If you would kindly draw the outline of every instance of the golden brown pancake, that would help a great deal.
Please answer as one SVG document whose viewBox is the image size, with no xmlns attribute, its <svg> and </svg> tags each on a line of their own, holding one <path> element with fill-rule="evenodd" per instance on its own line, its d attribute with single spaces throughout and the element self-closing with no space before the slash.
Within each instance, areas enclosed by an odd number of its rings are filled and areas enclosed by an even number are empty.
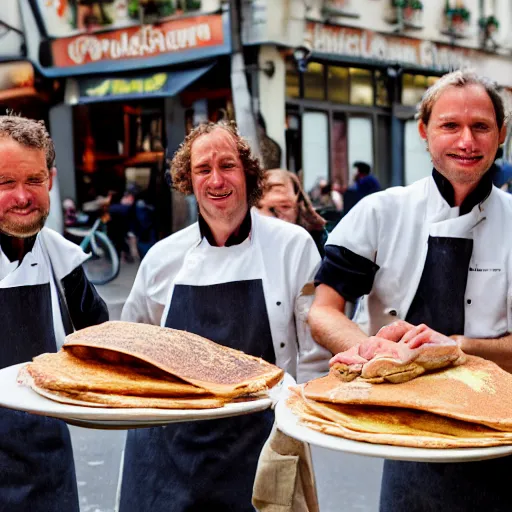
<svg viewBox="0 0 512 512">
<path fill-rule="evenodd" d="M 46 353 L 36 357 L 33 361 L 27 365 L 27 369 L 37 386 L 44 389 L 70 393 L 85 392 L 92 392 L 159 397 L 173 397 L 201 395 L 205 396 L 210 394 L 206 390 L 179 380 L 158 369 L 145 366 L 136 367 L 118 364 L 111 364 L 81 359 L 66 351 L 60 351 L 55 354 Z"/>
<path fill-rule="evenodd" d="M 125 322 L 108 322 L 81 330 L 68 336 L 63 348 L 79 358 L 101 360 L 113 363 L 133 364 L 134 360 L 152 365 L 167 373 L 219 396 L 232 397 L 261 391 L 270 388 L 280 381 L 284 373 L 281 369 L 261 359 L 215 343 L 200 336 L 183 331 L 150 325 Z"/>
<path fill-rule="evenodd" d="M 512 443 L 512 433 L 506 433 L 472 423 L 468 423 L 427 413 L 405 409 L 326 404 L 302 398 L 298 393 L 288 398 L 288 405 L 300 419 L 300 423 L 320 432 L 353 440 L 372 443 L 424 448 L 454 448 L 495 446 Z"/>
<path fill-rule="evenodd" d="M 55 401 L 68 404 L 92 407 L 121 408 L 151 408 L 174 409 L 205 409 L 220 408 L 225 404 L 226 400 L 218 397 L 201 397 L 201 396 L 177 398 L 167 397 L 151 397 L 124 395 L 112 393 L 100 393 L 84 391 L 69 392 L 52 390 L 47 389 L 37 386 L 33 381 L 25 366 L 19 373 L 19 381 L 29 386 L 36 392 L 45 397 Z"/>
<path fill-rule="evenodd" d="M 382 406 L 421 410 L 456 419 L 488 426 L 497 430 L 512 431 L 512 375 L 502 369 L 492 362 L 473 356 L 468 356 L 465 364 L 430 374 L 423 375 L 413 380 L 399 384 L 373 384 L 356 379 L 350 382 L 344 382 L 332 375 L 311 381 L 304 386 L 304 396 L 309 399 L 340 404 L 356 404 L 368 406 Z"/>
</svg>

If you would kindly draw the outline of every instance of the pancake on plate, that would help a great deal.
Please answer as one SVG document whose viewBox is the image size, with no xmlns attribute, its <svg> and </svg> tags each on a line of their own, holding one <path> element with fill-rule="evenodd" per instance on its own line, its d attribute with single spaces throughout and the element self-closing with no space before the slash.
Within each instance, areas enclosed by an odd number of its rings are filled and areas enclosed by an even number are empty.
<svg viewBox="0 0 512 512">
<path fill-rule="evenodd" d="M 293 394 L 288 400 L 288 405 L 303 425 L 324 433 L 359 441 L 422 448 L 454 448 L 495 446 L 512 443 L 512 376 L 492 362 L 473 356 L 468 356 L 464 364 L 421 376 L 400 384 L 365 382 L 362 378 L 343 383 L 334 373 L 293 388 Z"/>
<path fill-rule="evenodd" d="M 251 400 L 265 392 L 279 382 L 284 374 L 282 370 L 263 360 L 223 346 L 191 333 L 150 325 L 125 322 L 107 322 L 100 325 L 78 331 L 68 336 L 62 349 L 57 353 L 42 354 L 22 368 L 18 377 L 18 381 L 44 396 L 60 402 L 101 407 L 151 407 L 177 409 L 195 409 L 221 407 L 229 401 Z"/>
</svg>

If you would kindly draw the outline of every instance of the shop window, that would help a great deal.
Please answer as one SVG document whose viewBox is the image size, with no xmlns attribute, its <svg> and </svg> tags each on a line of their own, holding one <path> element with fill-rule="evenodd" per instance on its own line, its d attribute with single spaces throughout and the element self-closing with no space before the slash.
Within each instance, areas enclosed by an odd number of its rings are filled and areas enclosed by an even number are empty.
<svg viewBox="0 0 512 512">
<path fill-rule="evenodd" d="M 365 116 L 351 116 L 348 120 L 348 158 L 350 169 L 356 161 L 362 161 L 368 164 L 373 168 L 373 125 L 371 117 Z"/>
<path fill-rule="evenodd" d="M 372 72 L 368 70 L 355 68 L 349 68 L 350 80 L 350 104 L 374 106 L 374 92 L 372 76 Z"/>
<path fill-rule="evenodd" d="M 303 75 L 304 83 L 304 98 L 315 100 L 324 100 L 325 96 L 324 65 L 316 62 L 310 62 L 306 71 Z"/>
<path fill-rule="evenodd" d="M 309 193 L 318 183 L 320 179 L 329 180 L 329 127 L 328 114 L 324 112 L 305 111 L 302 117 L 302 155 L 304 176 L 303 181 L 305 190 Z"/>
<path fill-rule="evenodd" d="M 349 104 L 349 86 L 350 82 L 349 77 L 349 72 L 348 68 L 333 66 L 328 66 L 327 83 L 328 98 L 331 102 Z"/>
<path fill-rule="evenodd" d="M 389 107 L 390 104 L 387 73 L 380 71 L 376 71 L 375 74 L 376 98 L 376 105 L 383 107 Z"/>
<path fill-rule="evenodd" d="M 286 60 L 286 96 L 290 98 L 300 98 L 300 78 L 299 73 L 296 66 L 294 62 L 290 60 Z"/>
<path fill-rule="evenodd" d="M 438 80 L 438 77 L 432 76 L 405 74 L 403 75 L 402 90 L 402 105 L 415 106 L 420 102 L 425 91 Z"/>
</svg>

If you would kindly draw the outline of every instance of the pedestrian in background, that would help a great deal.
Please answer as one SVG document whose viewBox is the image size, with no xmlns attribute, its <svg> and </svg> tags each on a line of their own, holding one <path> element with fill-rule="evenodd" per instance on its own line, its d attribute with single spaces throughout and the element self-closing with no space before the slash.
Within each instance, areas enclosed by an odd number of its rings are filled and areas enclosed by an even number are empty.
<svg viewBox="0 0 512 512">
<path fill-rule="evenodd" d="M 292 172 L 282 169 L 273 169 L 265 172 L 263 194 L 258 204 L 258 211 L 264 215 L 272 216 L 303 227 L 312 237 L 322 258 L 324 253 L 324 245 L 327 238 L 327 232 L 325 228 L 326 222 L 314 209 L 297 176 Z"/>
<path fill-rule="evenodd" d="M 369 195 L 381 190 L 382 188 L 376 177 L 371 174 L 371 168 L 369 164 L 357 160 L 353 165 L 354 173 L 353 184 L 349 186 L 344 195 L 344 215 L 346 215 L 360 200 Z"/>
</svg>

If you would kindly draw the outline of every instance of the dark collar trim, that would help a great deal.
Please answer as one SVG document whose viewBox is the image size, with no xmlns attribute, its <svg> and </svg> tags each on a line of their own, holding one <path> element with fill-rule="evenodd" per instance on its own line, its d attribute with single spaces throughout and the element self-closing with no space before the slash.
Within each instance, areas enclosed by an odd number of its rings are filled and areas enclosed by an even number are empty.
<svg viewBox="0 0 512 512">
<path fill-rule="evenodd" d="M 477 186 L 465 199 L 460 207 L 460 211 L 459 215 L 464 215 L 468 213 L 478 204 L 482 203 L 491 194 L 493 183 L 492 179 L 493 173 L 490 169 L 482 178 Z M 446 178 L 434 168 L 432 174 L 434 180 L 441 195 L 449 205 L 450 207 L 454 207 L 454 190 L 452 185 L 447 178 Z"/>
<path fill-rule="evenodd" d="M 250 233 L 252 226 L 251 213 L 249 208 L 247 213 L 239 227 L 229 236 L 225 244 L 226 247 L 242 244 L 241 243 L 246 240 Z M 198 220 L 201 237 L 205 237 L 211 246 L 217 246 L 217 244 L 209 226 L 204 218 L 203 218 L 199 212 Z"/>
<path fill-rule="evenodd" d="M 13 237 L 0 232 L 0 247 L 2 251 L 11 262 L 20 260 L 20 262 L 23 258 L 20 259 L 17 250 L 14 249 L 12 241 Z M 24 239 L 24 252 L 23 257 L 33 249 L 37 235 Z"/>
</svg>

